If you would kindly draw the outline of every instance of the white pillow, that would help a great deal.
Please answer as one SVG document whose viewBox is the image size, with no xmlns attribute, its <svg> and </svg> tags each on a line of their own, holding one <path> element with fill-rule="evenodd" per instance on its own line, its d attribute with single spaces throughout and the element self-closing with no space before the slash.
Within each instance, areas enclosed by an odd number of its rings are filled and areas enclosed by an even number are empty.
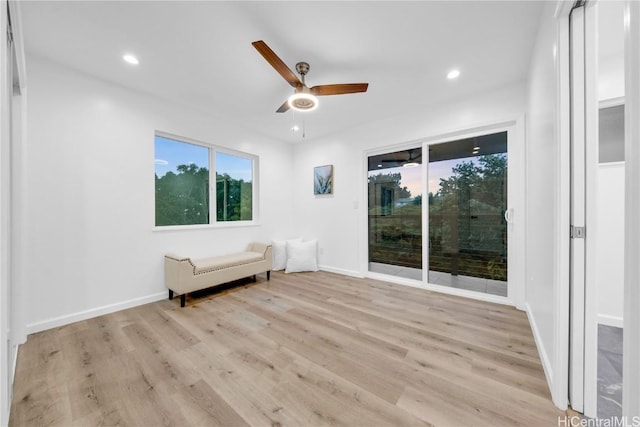
<svg viewBox="0 0 640 427">
<path fill-rule="evenodd" d="M 287 249 L 287 260 L 285 273 L 312 271 L 318 271 L 317 260 L 317 240 L 313 240 L 304 242 L 288 240 L 286 243 Z"/>
<path fill-rule="evenodd" d="M 273 259 L 273 263 L 272 270 L 275 271 L 283 270 L 286 268 L 287 260 L 287 255 L 286 240 L 272 240 Z M 302 241 L 301 236 L 300 238 L 290 239 L 288 240 L 295 241 Z"/>
</svg>

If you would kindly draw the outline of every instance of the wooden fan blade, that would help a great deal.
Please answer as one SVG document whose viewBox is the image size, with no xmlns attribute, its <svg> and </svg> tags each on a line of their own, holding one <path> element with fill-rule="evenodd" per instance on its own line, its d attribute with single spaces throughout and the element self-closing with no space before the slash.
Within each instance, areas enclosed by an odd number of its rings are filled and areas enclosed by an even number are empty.
<svg viewBox="0 0 640 427">
<path fill-rule="evenodd" d="M 289 110 L 290 106 L 289 108 L 288 100 L 287 100 L 275 111 L 278 113 L 283 113 Z"/>
<path fill-rule="evenodd" d="M 350 84 L 340 84 L 322 85 L 311 87 L 310 91 L 313 95 L 320 96 L 334 95 L 354 93 L 366 92 L 368 87 L 368 83 L 354 83 Z"/>
<path fill-rule="evenodd" d="M 301 87 L 303 84 L 296 75 L 275 53 L 263 40 L 253 41 L 252 44 L 271 66 L 294 88 Z"/>
</svg>

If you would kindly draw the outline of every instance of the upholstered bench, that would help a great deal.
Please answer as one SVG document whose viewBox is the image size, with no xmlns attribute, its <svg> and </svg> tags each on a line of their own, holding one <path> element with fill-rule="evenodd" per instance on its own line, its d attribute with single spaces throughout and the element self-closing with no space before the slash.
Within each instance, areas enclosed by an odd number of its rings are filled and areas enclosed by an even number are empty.
<svg viewBox="0 0 640 427">
<path fill-rule="evenodd" d="M 253 276 L 255 281 L 256 274 L 266 272 L 269 281 L 273 258 L 271 244 L 259 243 L 255 242 L 250 244 L 245 252 L 196 260 L 186 257 L 182 257 L 172 254 L 165 255 L 164 267 L 165 277 L 165 284 L 169 291 L 169 300 L 173 299 L 174 293 L 180 295 L 181 307 L 184 307 L 187 293 L 212 287 L 247 277 Z"/>
</svg>

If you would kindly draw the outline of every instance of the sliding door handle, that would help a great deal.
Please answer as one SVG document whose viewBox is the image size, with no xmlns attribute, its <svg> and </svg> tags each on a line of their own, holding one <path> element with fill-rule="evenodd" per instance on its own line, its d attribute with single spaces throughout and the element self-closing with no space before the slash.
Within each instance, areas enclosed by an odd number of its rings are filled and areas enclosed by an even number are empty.
<svg viewBox="0 0 640 427">
<path fill-rule="evenodd" d="M 504 218 L 507 223 L 512 223 L 513 221 L 514 211 L 513 213 L 513 208 L 508 208 L 510 209 L 505 210 L 504 214 Z"/>
</svg>

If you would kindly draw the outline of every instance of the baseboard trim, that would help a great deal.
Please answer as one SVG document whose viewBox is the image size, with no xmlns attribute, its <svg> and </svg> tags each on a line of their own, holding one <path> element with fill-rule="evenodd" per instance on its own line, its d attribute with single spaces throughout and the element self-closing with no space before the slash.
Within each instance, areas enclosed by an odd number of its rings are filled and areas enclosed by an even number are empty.
<svg viewBox="0 0 640 427">
<path fill-rule="evenodd" d="M 597 317 L 597 321 L 600 325 L 601 324 L 614 327 L 623 328 L 623 319 L 622 317 L 606 315 L 602 314 L 598 314 Z"/>
<path fill-rule="evenodd" d="M 550 391 L 553 390 L 553 386 L 554 382 L 553 379 L 553 370 L 547 353 L 540 335 L 539 330 L 530 306 L 527 302 L 525 305 L 525 309 L 532 331 L 535 343 L 540 357 L 547 382 Z"/>
<path fill-rule="evenodd" d="M 10 380 L 10 384 L 14 385 L 13 384 L 14 378 L 15 378 L 15 374 L 17 367 L 17 362 L 19 346 L 22 344 L 18 344 L 14 346 L 13 355 L 13 363 L 12 370 L 10 374 L 11 375 Z M 12 392 L 13 388 L 11 388 Z"/>
<path fill-rule="evenodd" d="M 357 278 L 364 278 L 364 276 L 363 275 L 356 271 L 343 269 L 329 266 L 325 265 L 319 265 L 319 269 L 322 271 L 338 274 Z"/>
<path fill-rule="evenodd" d="M 26 328 L 28 334 L 35 333 L 61 326 L 115 312 L 141 305 L 158 301 L 168 297 L 165 291 L 158 293 L 125 301 L 103 306 L 66 315 L 46 320 L 28 324 Z"/>
<path fill-rule="evenodd" d="M 15 374 L 17 369 L 17 365 L 19 348 L 25 341 L 13 345 L 12 353 L 13 351 L 12 367 L 10 372 L 8 372 L 9 378 L 9 385 L 10 383 L 8 398 L 9 402 L 7 410 L 7 420 L 9 420 L 11 415 L 11 403 L 13 399 L 13 386 L 15 378 Z"/>
</svg>

